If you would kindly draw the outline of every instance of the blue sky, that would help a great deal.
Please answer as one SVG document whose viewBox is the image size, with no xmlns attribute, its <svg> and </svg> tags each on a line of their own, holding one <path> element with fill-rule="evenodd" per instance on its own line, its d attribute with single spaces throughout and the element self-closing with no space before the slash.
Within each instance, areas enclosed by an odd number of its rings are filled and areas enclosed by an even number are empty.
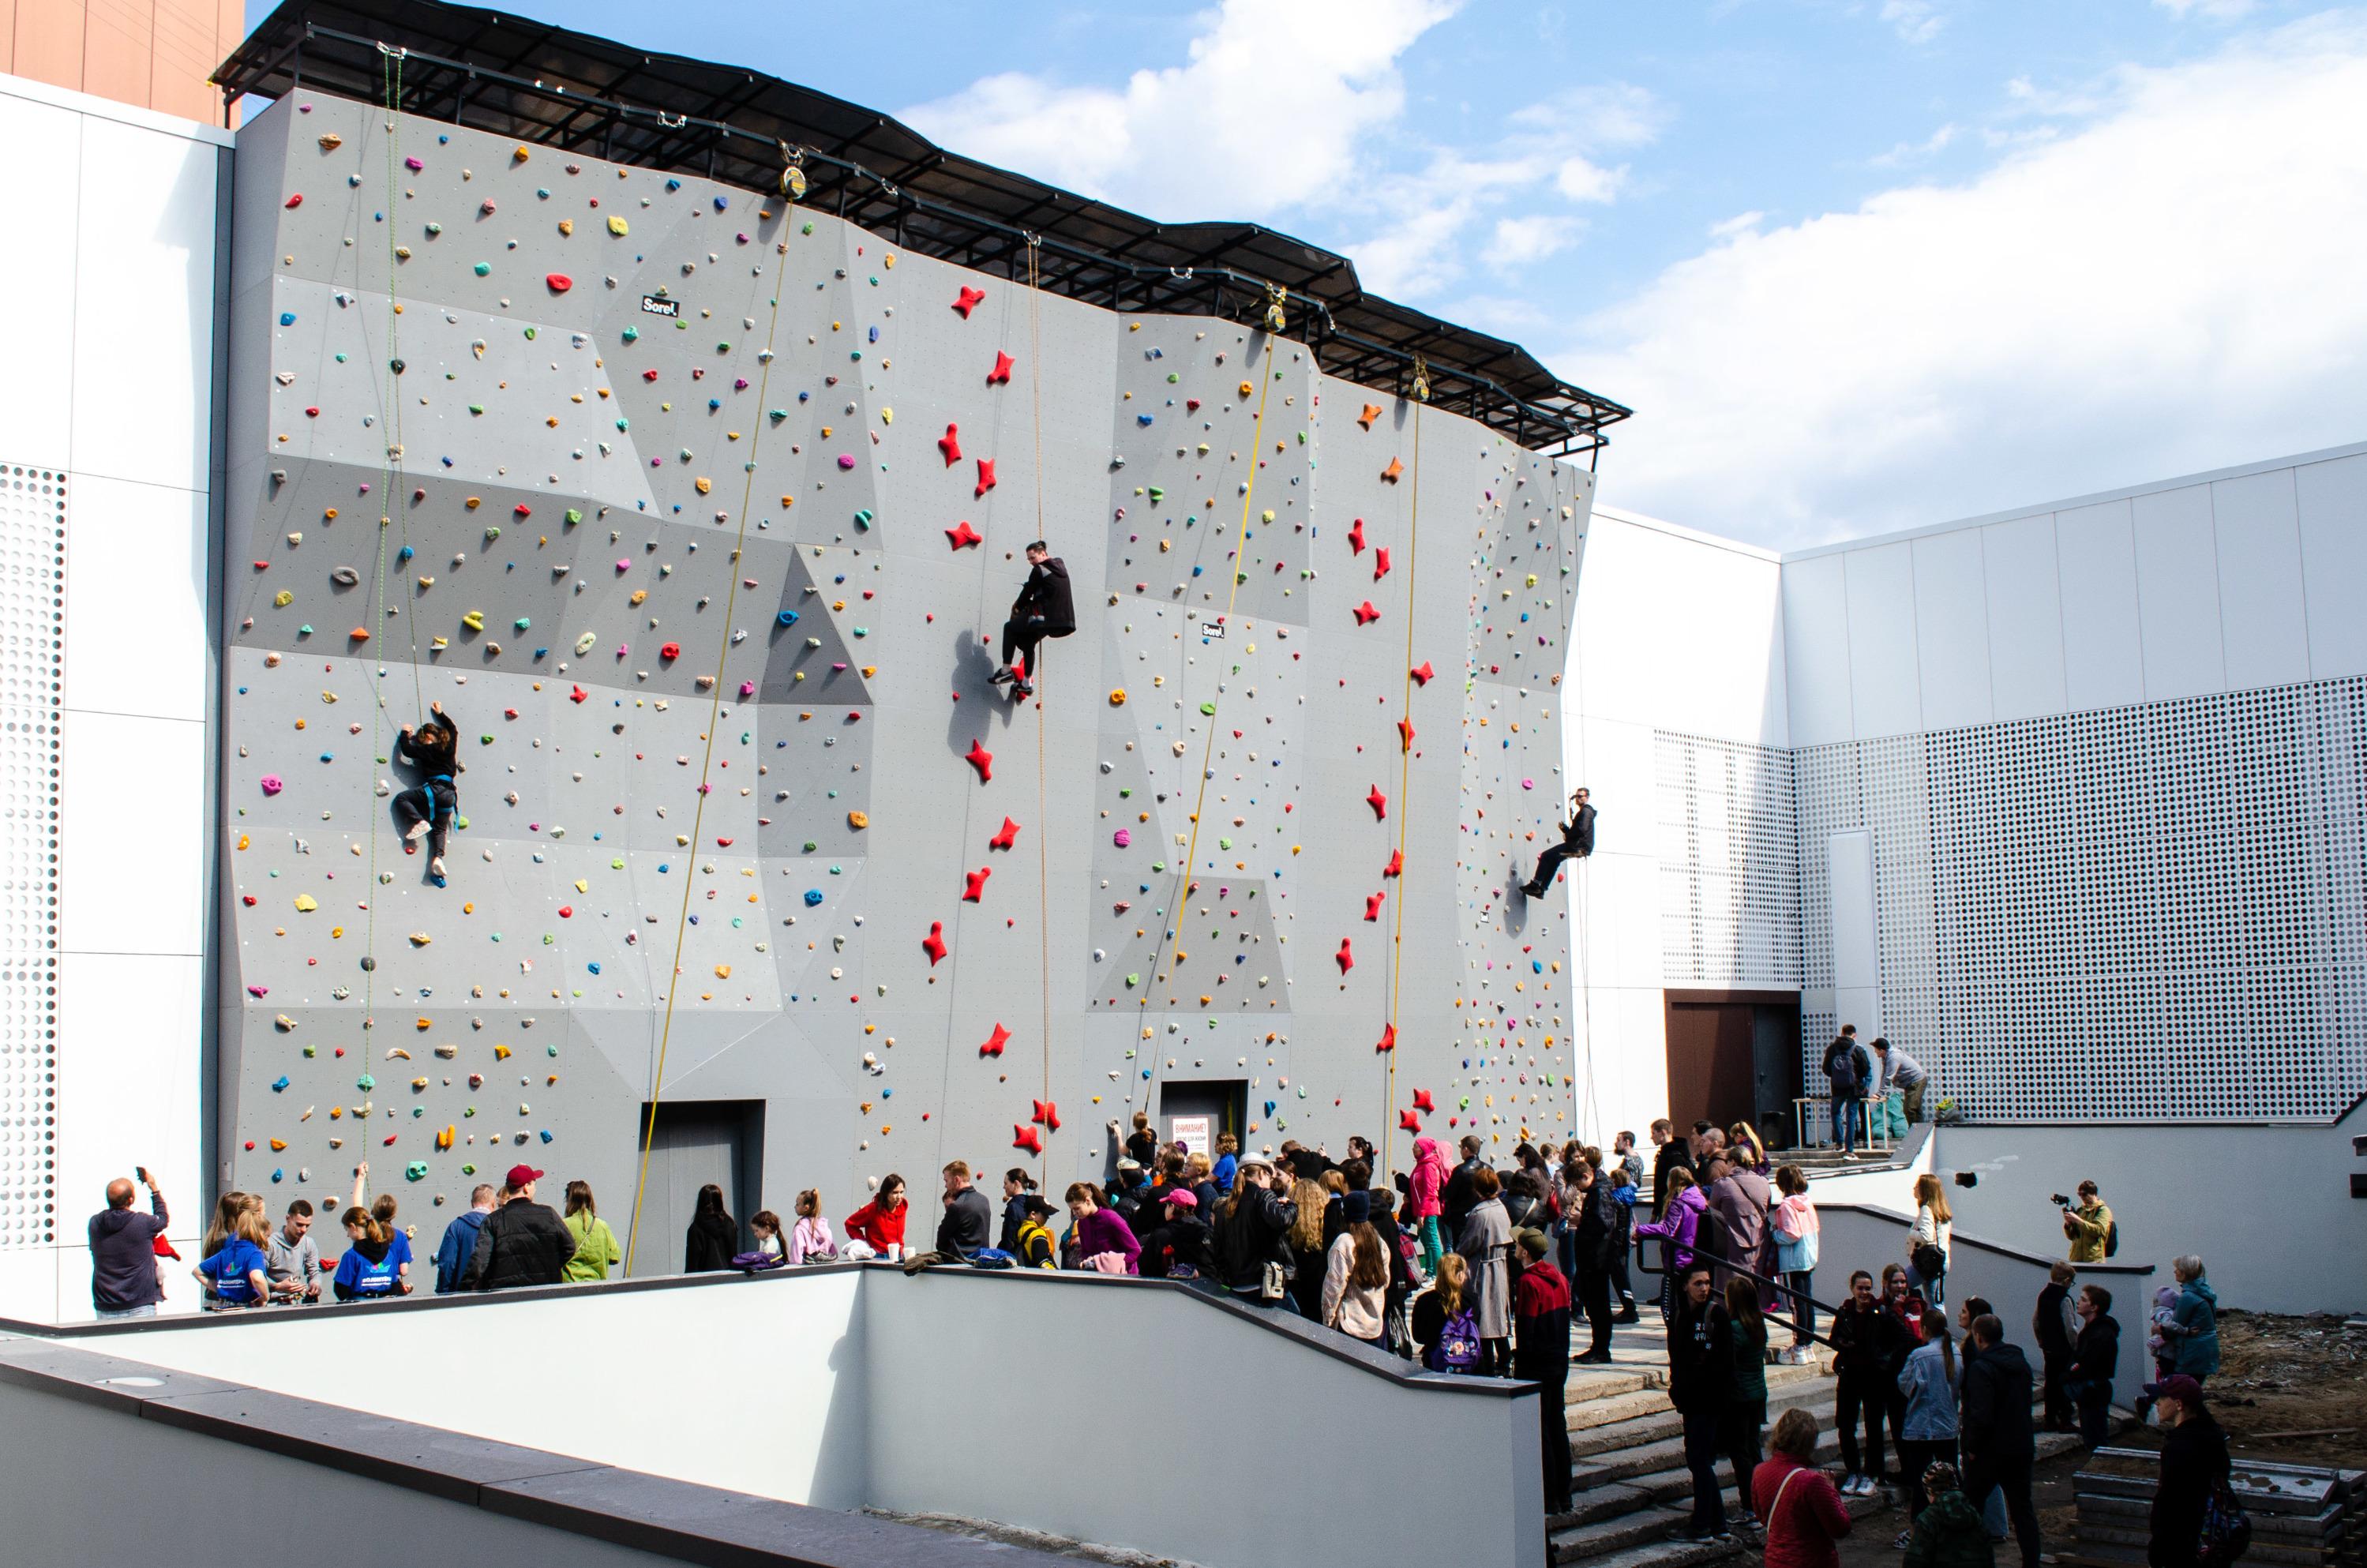
<svg viewBox="0 0 2367 1568">
<path fill-rule="evenodd" d="M 1352 256 L 1369 288 L 1521 341 L 1561 375 L 1637 406 L 1603 461 L 1605 502 L 1782 546 L 1881 530 L 2366 437 L 2367 6 L 2308 6 L 2278 0 L 1229 0 L 1203 10 L 1028 5 L 803 6 L 741 0 L 674 7 L 534 0 L 511 8 L 652 49 L 753 66 L 897 115 L 950 146 L 1171 220 L 1253 218 Z"/>
</svg>

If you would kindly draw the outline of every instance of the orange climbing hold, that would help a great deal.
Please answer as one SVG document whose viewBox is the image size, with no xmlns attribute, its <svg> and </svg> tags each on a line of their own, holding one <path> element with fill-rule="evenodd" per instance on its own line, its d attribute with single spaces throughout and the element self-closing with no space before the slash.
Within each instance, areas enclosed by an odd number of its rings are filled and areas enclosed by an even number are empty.
<svg viewBox="0 0 2367 1568">
<path fill-rule="evenodd" d="M 1383 412 L 1380 405 L 1373 404 L 1365 404 L 1357 423 L 1365 429 L 1369 431 L 1373 423 Z"/>
<path fill-rule="evenodd" d="M 1380 474 L 1381 479 L 1393 484 L 1398 483 L 1403 472 L 1402 462 L 1399 460 L 1393 457 L 1389 464 Z"/>
</svg>

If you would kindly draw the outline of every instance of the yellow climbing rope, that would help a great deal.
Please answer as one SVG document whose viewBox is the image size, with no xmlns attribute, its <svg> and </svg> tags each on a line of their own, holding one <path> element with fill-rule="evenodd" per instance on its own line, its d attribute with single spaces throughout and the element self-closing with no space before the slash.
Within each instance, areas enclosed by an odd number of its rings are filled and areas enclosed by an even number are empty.
<svg viewBox="0 0 2367 1568">
<path fill-rule="evenodd" d="M 691 852 L 685 865 L 684 892 L 679 910 L 658 1052 L 652 1074 L 625 1257 L 625 1274 L 632 1270 L 675 1004 L 682 975 L 682 959 L 710 776 L 736 602 L 742 578 L 741 567 L 752 504 L 757 447 L 769 422 L 759 415 L 751 436 L 724 616 L 719 626 L 710 706 L 691 834 Z M 755 405 L 760 411 L 766 407 L 788 244 L 786 237 L 776 242 L 777 261 Z M 803 178 L 793 152 L 781 181 L 784 207 L 803 190 Z"/>
<path fill-rule="evenodd" d="M 1046 688 L 1039 670 L 1031 667 L 1027 674 L 1036 688 L 1037 818 L 1036 844 L 1039 873 L 1039 972 L 1044 1105 L 1052 1104 L 1050 1059 L 1052 1021 L 1049 1001 L 1048 963 L 1048 829 L 1046 784 Z M 1039 236 L 1027 235 L 1027 256 L 1030 310 L 1031 395 L 1036 483 L 1036 539 L 1046 538 L 1043 509 L 1044 488 L 1041 434 L 1040 389 L 1041 381 Z M 1048 1177 L 1048 1147 L 1037 1150 L 1039 1187 Z"/>
<path fill-rule="evenodd" d="M 1399 794 L 1397 858 L 1399 866 L 1394 933 L 1390 948 L 1389 994 L 1387 1029 L 1393 1032 L 1398 1025 L 1403 966 L 1402 937 L 1410 869 L 1405 854 L 1410 823 L 1410 723 L 1421 482 L 1421 415 L 1430 394 L 1427 363 L 1417 355 L 1413 370 L 1413 460 L 1409 477 L 1411 489 L 1406 568 L 1406 634 L 1401 708 L 1400 784 Z M 1387 1056 L 1381 1171 L 1374 1173 L 1376 1179 L 1387 1180 L 1395 1125 L 1394 1079 L 1397 1052 L 1393 1044 Z"/>
</svg>

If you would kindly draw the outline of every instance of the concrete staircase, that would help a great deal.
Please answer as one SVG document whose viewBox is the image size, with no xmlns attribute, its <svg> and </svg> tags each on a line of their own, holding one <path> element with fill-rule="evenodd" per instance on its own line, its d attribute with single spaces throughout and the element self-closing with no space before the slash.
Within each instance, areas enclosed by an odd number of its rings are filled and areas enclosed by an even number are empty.
<svg viewBox="0 0 2367 1568">
<path fill-rule="evenodd" d="M 1641 1324 L 1614 1328 L 1612 1366 L 1573 1366 L 1566 1403 L 1572 1450 L 1572 1508 L 1546 1520 L 1551 1562 L 1596 1568 L 1688 1568 L 1738 1557 L 1750 1547 L 1743 1538 L 1698 1543 L 1677 1539 L 1690 1519 L 1692 1483 L 1683 1461 L 1681 1420 L 1666 1396 L 1666 1334 L 1655 1308 L 1646 1305 Z M 1805 1405 L 1821 1419 L 1818 1461 L 1839 1478 L 1840 1447 L 1831 1425 L 1835 1381 L 1829 1371 L 1829 1351 L 1815 1346 L 1818 1359 L 1805 1365 L 1768 1367 L 1769 1428 L 1784 1409 Z M 1843 1500 L 1854 1520 L 1882 1514 L 1904 1504 L 1891 1488 Z M 1730 1522 L 1746 1517 L 1731 1489 L 1730 1467 L 1721 1459 L 1718 1468 Z M 2077 1446 L 2075 1438 L 2042 1433 L 2038 1456 L 2044 1460 Z M 1788 1344 L 1788 1331 L 1774 1327 L 1774 1343 Z M 1573 1332 L 1582 1350 L 1586 1332 L 1581 1323 Z M 1879 1518 L 1870 1528 L 1896 1528 Z"/>
</svg>

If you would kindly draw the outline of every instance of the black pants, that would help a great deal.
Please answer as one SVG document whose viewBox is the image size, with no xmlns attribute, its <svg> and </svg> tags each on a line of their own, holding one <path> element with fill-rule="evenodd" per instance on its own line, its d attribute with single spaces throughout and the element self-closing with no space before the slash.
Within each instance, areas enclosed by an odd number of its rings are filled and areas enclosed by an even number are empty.
<svg viewBox="0 0 2367 1568">
<path fill-rule="evenodd" d="M 2076 1384 L 2075 1403 L 2078 1416 L 2078 1425 L 2081 1439 L 2091 1448 L 2102 1446 L 2110 1437 L 2110 1403 L 2113 1386 L 2104 1380 L 2093 1380 Z"/>
<path fill-rule="evenodd" d="M 1584 858 L 1580 852 L 1565 844 L 1557 844 L 1548 847 L 1540 857 L 1534 875 L 1527 886 L 1541 890 L 1548 888 L 1560 865 L 1565 859 Z"/>
<path fill-rule="evenodd" d="M 1623 1230 L 1619 1245 L 1614 1252 L 1609 1269 L 1609 1283 L 1622 1310 L 1634 1310 L 1635 1299 L 1631 1281 L 1629 1257 L 1630 1239 Z"/>
<path fill-rule="evenodd" d="M 1547 1515 L 1569 1513 L 1571 1505 L 1572 1466 L 1565 1403 L 1567 1373 L 1561 1381 L 1539 1381 L 1539 1398 L 1544 1491 Z"/>
<path fill-rule="evenodd" d="M 1049 633 L 1042 618 L 1032 618 L 1026 620 L 1007 619 L 1002 630 L 1002 662 L 1006 668 L 1018 669 L 1020 657 L 1025 657 L 1026 676 L 1032 683 L 1037 674 L 1036 647 Z"/>
<path fill-rule="evenodd" d="M 1847 1472 L 1879 1476 L 1885 1465 L 1884 1428 L 1890 1403 L 1884 1384 L 1889 1381 L 1878 1375 L 1845 1372 L 1837 1381 L 1835 1423 Z M 1857 1426 L 1862 1411 L 1865 1433 L 1865 1447 L 1862 1464 Z"/>
<path fill-rule="evenodd" d="M 445 855 L 447 830 L 457 809 L 457 790 L 448 780 L 432 779 L 397 793 L 392 800 L 392 812 L 405 835 L 414 824 L 425 820 L 431 824 L 427 838 L 430 855 L 439 858 Z"/>
<path fill-rule="evenodd" d="M 2066 1371 L 2073 1360 L 2068 1347 L 2062 1351 L 2044 1350 L 2043 1354 L 2043 1378 L 2042 1392 L 2044 1425 L 2050 1430 L 2070 1430 L 2076 1422 L 2075 1404 L 2066 1387 Z"/>
<path fill-rule="evenodd" d="M 1479 1376 L 1508 1378 L 1512 1377 L 1512 1341 L 1508 1338 L 1482 1338 L 1479 1342 L 1479 1360 L 1475 1371 Z"/>
<path fill-rule="evenodd" d="M 1732 1468 L 1741 1514 L 1747 1518 L 1752 1514 L 1751 1478 L 1762 1457 L 1761 1436 L 1765 1425 L 1767 1401 L 1762 1398 L 1729 1405 L 1721 1426 L 1720 1442 Z"/>
<path fill-rule="evenodd" d="M 1965 1455 L 1965 1494 L 1976 1510 L 1983 1506 L 1992 1488 L 2003 1487 L 2006 1506 L 2020 1550 L 2023 1568 L 2038 1568 L 2042 1540 L 2033 1494 L 2033 1455 L 2025 1453 L 2013 1456 L 1970 1454 Z"/>
<path fill-rule="evenodd" d="M 1954 1438 L 1924 1440 L 1899 1437 L 1897 1441 L 1900 1466 L 1905 1481 L 1909 1523 L 1920 1513 L 1930 1501 L 1922 1483 L 1923 1471 L 1935 1462 L 1954 1462 L 1956 1446 Z"/>
<path fill-rule="evenodd" d="M 1608 1356 L 1611 1345 L 1613 1311 L 1609 1273 L 1603 1269 L 1581 1266 L 1577 1277 L 1580 1302 L 1589 1324 L 1591 1336 L 1588 1353 Z"/>
<path fill-rule="evenodd" d="M 1720 1449 L 1719 1435 L 1723 1412 L 1716 1409 L 1687 1410 L 1682 1413 L 1682 1444 L 1685 1461 L 1692 1477 L 1693 1499 L 1691 1524 L 1695 1533 L 1715 1533 L 1724 1529 L 1725 1515 L 1716 1468 Z"/>
</svg>

